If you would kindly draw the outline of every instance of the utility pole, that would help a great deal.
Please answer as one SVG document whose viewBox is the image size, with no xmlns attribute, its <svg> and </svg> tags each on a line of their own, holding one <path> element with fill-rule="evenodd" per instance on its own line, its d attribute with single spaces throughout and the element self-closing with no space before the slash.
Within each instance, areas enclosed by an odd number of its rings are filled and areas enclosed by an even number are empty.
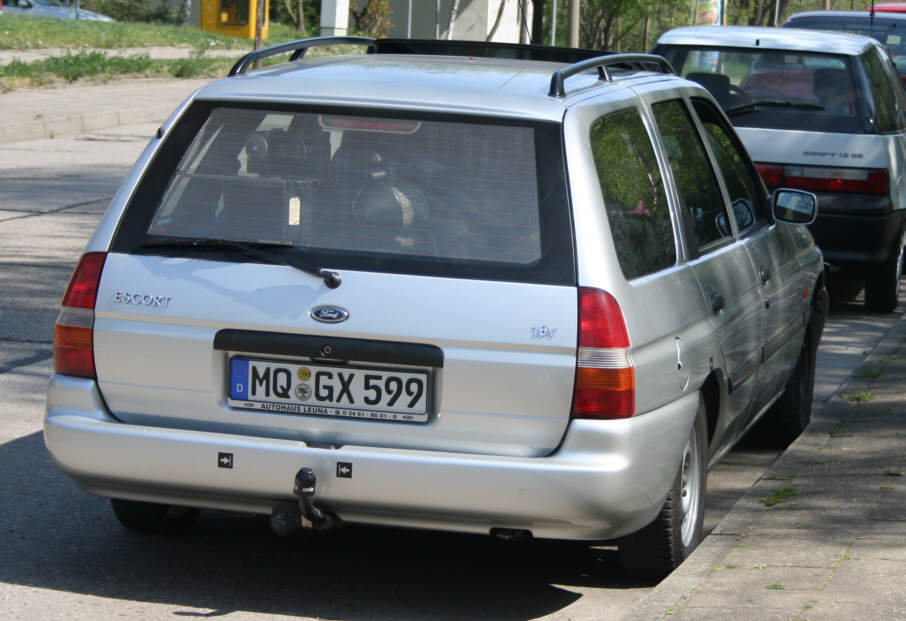
<svg viewBox="0 0 906 621">
<path fill-rule="evenodd" d="M 256 50 L 262 47 L 262 33 L 264 21 L 264 13 L 266 9 L 266 0 L 257 0 L 256 19 L 255 29 L 254 48 Z"/>
<path fill-rule="evenodd" d="M 579 27 L 580 5 L 580 0 L 569 0 L 569 47 L 579 47 Z"/>
</svg>

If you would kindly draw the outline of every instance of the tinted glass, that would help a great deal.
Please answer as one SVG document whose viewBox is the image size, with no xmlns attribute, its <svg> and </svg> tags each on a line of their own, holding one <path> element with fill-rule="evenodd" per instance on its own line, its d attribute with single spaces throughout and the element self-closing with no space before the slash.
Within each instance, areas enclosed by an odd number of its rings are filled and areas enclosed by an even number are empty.
<svg viewBox="0 0 906 621">
<path fill-rule="evenodd" d="M 652 107 L 673 173 L 682 207 L 687 215 L 695 248 L 701 249 L 730 236 L 730 232 L 725 226 L 727 216 L 717 180 L 697 131 L 685 106 L 681 99 L 656 104 Z"/>
<path fill-rule="evenodd" d="M 633 108 L 608 115 L 598 120 L 591 129 L 591 143 L 599 180 L 620 265 L 626 278 L 642 276 L 674 265 L 676 261 L 675 241 L 663 182 L 650 139 L 637 110 Z"/>
<path fill-rule="evenodd" d="M 850 57 L 839 55 L 755 49 L 693 47 L 689 46 L 666 46 L 659 49 L 685 78 L 698 82 L 708 89 L 736 126 L 850 133 L 860 133 L 872 129 L 863 123 L 859 96 L 853 76 Z"/>
<path fill-rule="evenodd" d="M 762 187 L 743 147 L 710 102 L 700 99 L 693 99 L 693 105 L 698 115 L 725 182 L 739 231 L 743 234 L 756 228 L 759 224 L 769 221 L 762 198 L 763 194 Z"/>
<path fill-rule="evenodd" d="M 879 132 L 889 132 L 896 131 L 900 125 L 897 97 L 890 75 L 875 50 L 871 50 L 862 57 L 865 70 L 869 80 L 874 108 L 877 127 Z"/>
<path fill-rule="evenodd" d="M 199 103 L 171 134 L 133 198 L 115 245 L 126 251 L 135 251 L 149 237 L 223 240 L 272 245 L 282 252 L 302 253 L 319 265 L 398 272 L 500 278 L 545 282 L 573 281 L 572 245 L 558 126 L 504 121 L 497 123 L 430 117 L 382 117 L 291 109 L 258 109 Z"/>
</svg>

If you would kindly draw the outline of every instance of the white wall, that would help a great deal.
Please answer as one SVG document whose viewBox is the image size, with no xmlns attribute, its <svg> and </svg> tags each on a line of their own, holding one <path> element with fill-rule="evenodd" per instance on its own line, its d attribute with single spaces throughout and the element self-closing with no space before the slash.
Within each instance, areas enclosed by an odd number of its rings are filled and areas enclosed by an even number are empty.
<svg viewBox="0 0 906 621">
<path fill-rule="evenodd" d="M 440 39 L 446 39 L 451 8 L 454 0 L 391 0 L 393 28 L 388 36 L 400 38 L 406 38 L 409 31 L 409 6 L 412 6 L 411 38 L 434 39 L 438 34 Z M 501 4 L 500 0 L 460 0 L 458 12 L 452 38 L 462 40 L 485 40 L 495 21 Z M 518 0 L 505 0 L 501 22 L 492 40 L 498 42 L 519 42 Z M 531 23 L 531 3 L 526 1 L 527 14 L 525 20 L 529 30 Z"/>
</svg>

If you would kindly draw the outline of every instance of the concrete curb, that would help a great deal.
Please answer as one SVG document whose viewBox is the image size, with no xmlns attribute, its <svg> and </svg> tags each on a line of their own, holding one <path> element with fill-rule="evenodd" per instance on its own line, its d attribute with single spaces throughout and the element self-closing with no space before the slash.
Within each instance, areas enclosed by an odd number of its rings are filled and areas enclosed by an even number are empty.
<svg viewBox="0 0 906 621">
<path fill-rule="evenodd" d="M 136 108 L 70 115 L 52 118 L 46 118 L 18 123 L 0 123 L 0 143 L 69 137 L 117 126 L 153 122 L 163 122 L 173 111 L 176 104 L 158 104 L 140 108 Z"/>
</svg>

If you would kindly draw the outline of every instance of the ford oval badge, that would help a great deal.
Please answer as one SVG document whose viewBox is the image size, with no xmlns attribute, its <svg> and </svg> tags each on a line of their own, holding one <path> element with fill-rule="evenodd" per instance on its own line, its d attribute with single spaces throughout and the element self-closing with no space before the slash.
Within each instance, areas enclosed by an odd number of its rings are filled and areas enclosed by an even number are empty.
<svg viewBox="0 0 906 621">
<path fill-rule="evenodd" d="M 329 323 L 338 323 L 346 320 L 349 316 L 349 312 L 340 307 L 328 305 L 313 307 L 309 313 L 312 318 L 320 322 Z"/>
</svg>

